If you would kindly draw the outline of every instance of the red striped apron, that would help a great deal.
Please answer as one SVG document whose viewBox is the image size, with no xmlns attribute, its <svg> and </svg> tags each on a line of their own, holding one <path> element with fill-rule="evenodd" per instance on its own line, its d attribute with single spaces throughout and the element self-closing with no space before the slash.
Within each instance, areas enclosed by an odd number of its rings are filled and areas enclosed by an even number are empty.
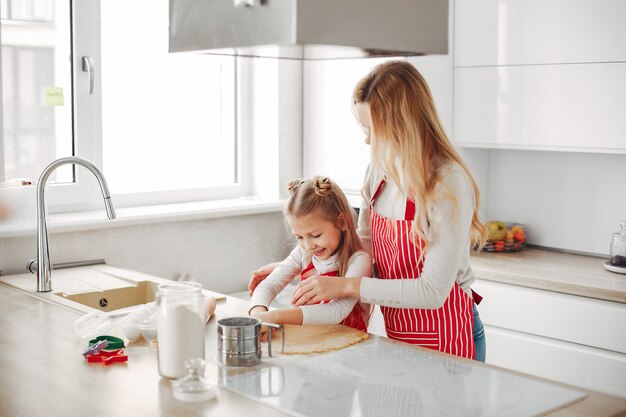
<svg viewBox="0 0 626 417">
<path fill-rule="evenodd" d="M 349 314 L 340 324 L 346 325 L 362 331 L 367 331 L 367 325 L 364 318 L 370 315 L 365 313 L 361 303 L 357 302 Z M 312 260 L 307 267 L 300 273 L 301 281 L 305 280 L 311 276 L 317 275 L 322 276 L 327 276 L 338 277 L 338 271 L 333 271 L 322 274 L 306 274 L 311 271 L 315 272 Z M 325 300 L 314 304 L 326 304 L 330 302 L 330 300 Z"/>
<path fill-rule="evenodd" d="M 437 309 L 424 309 L 381 307 L 388 337 L 397 340 L 472 359 L 476 356 L 473 335 L 473 299 L 455 282 L 443 306 Z M 384 178 L 377 187 L 370 204 L 370 216 L 373 254 L 380 279 L 419 279 L 422 271 L 423 262 L 419 260 L 423 244 L 422 240 L 416 246 L 411 239 L 410 234 L 415 212 L 415 203 L 407 198 L 405 220 L 391 220 L 376 213 L 374 209 L 374 202 L 384 184 Z"/>
</svg>

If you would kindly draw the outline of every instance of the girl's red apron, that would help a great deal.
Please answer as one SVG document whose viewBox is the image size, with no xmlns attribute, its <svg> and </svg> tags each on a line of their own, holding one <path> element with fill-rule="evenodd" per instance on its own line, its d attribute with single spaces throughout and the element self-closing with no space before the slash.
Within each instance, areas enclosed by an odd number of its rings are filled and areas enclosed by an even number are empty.
<svg viewBox="0 0 626 417">
<path fill-rule="evenodd" d="M 362 331 L 367 331 L 367 324 L 364 317 L 369 317 L 369 313 L 365 312 L 360 302 L 357 302 L 349 314 L 340 324 L 346 325 Z M 300 273 L 301 280 L 304 280 L 314 275 L 325 276 L 330 276 L 334 277 L 338 276 L 338 271 L 333 271 L 322 274 L 306 274 L 312 271 L 315 272 L 312 260 L 307 267 Z M 330 300 L 324 300 L 324 301 L 312 304 L 325 304 L 330 302 Z"/>
<path fill-rule="evenodd" d="M 473 299 L 455 282 L 446 301 L 441 308 L 433 309 L 398 308 L 381 306 L 387 335 L 393 339 L 472 359 L 475 355 L 475 347 L 473 337 Z M 373 194 L 370 205 L 370 216 L 373 254 L 380 279 L 419 279 L 422 271 L 423 263 L 420 259 L 420 254 L 423 247 L 423 241 L 419 240 L 419 245 L 414 244 L 410 236 L 415 212 L 415 203 L 407 198 L 405 220 L 392 220 L 375 213 L 374 202 L 384 185 L 383 179 Z"/>
</svg>

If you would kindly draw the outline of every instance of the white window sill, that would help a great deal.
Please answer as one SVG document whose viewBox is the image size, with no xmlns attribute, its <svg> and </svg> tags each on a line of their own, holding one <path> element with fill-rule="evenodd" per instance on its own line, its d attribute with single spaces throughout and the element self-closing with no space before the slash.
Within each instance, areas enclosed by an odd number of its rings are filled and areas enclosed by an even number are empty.
<svg viewBox="0 0 626 417">
<path fill-rule="evenodd" d="M 116 220 L 108 220 L 104 209 L 91 211 L 48 214 L 47 219 L 48 233 L 56 233 L 95 230 L 114 227 L 121 227 L 138 225 L 236 216 L 274 212 L 279 212 L 283 209 L 285 202 L 280 200 L 246 199 L 235 199 L 207 201 L 116 209 L 117 216 Z M 30 235 L 36 233 L 36 214 L 33 218 L 9 219 L 0 222 L 0 238 Z"/>
</svg>

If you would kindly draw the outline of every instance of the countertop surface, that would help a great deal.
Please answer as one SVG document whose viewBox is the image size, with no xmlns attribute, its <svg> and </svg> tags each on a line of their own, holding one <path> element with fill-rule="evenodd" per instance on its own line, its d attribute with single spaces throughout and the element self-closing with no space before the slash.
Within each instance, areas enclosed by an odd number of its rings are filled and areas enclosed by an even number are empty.
<svg viewBox="0 0 626 417">
<path fill-rule="evenodd" d="M 493 281 L 587 297 L 622 303 L 626 303 L 626 275 L 611 272 L 606 270 L 603 265 L 606 259 L 596 257 L 552 251 L 536 248 L 525 248 L 519 252 L 508 253 L 484 252 L 471 256 L 470 263 L 478 279 Z"/>
<path fill-rule="evenodd" d="M 157 370 L 157 353 L 155 348 L 139 343 L 131 345 L 126 351 L 130 357 L 128 363 L 107 366 L 86 363 L 81 354 L 86 344 L 74 334 L 72 323 L 85 312 L 51 303 L 32 294 L 0 283 L 0 305 L 4 306 L 0 319 L 0 416 L 72 416 L 76 415 L 103 416 L 199 416 L 252 415 L 256 417 L 288 415 L 282 411 L 223 388 L 218 389 L 217 400 L 200 403 L 184 403 L 173 398 L 169 380 L 160 379 Z M 468 372 L 480 375 L 489 373 L 507 378 L 532 380 L 561 389 L 572 390 L 584 393 L 585 398 L 546 414 L 550 416 L 610 416 L 626 412 L 626 399 L 610 396 L 533 377 L 417 347 L 410 347 L 416 358 L 434 363 L 447 363 L 450 373 Z M 216 351 L 216 319 L 239 314 L 248 306 L 243 301 L 228 297 L 219 303 L 214 317 L 210 320 L 206 332 L 207 358 L 207 375 L 216 381 L 224 380 L 223 370 L 210 361 Z M 372 335 L 363 345 L 363 349 L 371 349 L 388 344 L 396 348 L 409 349 L 406 345 Z M 227 375 L 231 383 L 237 375 Z"/>
</svg>

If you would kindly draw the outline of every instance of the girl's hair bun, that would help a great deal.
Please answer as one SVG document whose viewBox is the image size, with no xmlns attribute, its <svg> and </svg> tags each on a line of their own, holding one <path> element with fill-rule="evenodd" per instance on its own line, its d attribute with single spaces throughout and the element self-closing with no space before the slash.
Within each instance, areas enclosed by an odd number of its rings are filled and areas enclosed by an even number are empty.
<svg viewBox="0 0 626 417">
<path fill-rule="evenodd" d="M 325 197 L 331 195 L 333 192 L 333 185 L 328 177 L 315 177 L 313 180 L 313 184 L 315 192 L 318 196 Z"/>
<path fill-rule="evenodd" d="M 288 190 L 291 194 L 295 193 L 297 189 L 304 181 L 300 179 L 296 179 L 291 181 L 290 181 L 288 185 Z"/>
</svg>

